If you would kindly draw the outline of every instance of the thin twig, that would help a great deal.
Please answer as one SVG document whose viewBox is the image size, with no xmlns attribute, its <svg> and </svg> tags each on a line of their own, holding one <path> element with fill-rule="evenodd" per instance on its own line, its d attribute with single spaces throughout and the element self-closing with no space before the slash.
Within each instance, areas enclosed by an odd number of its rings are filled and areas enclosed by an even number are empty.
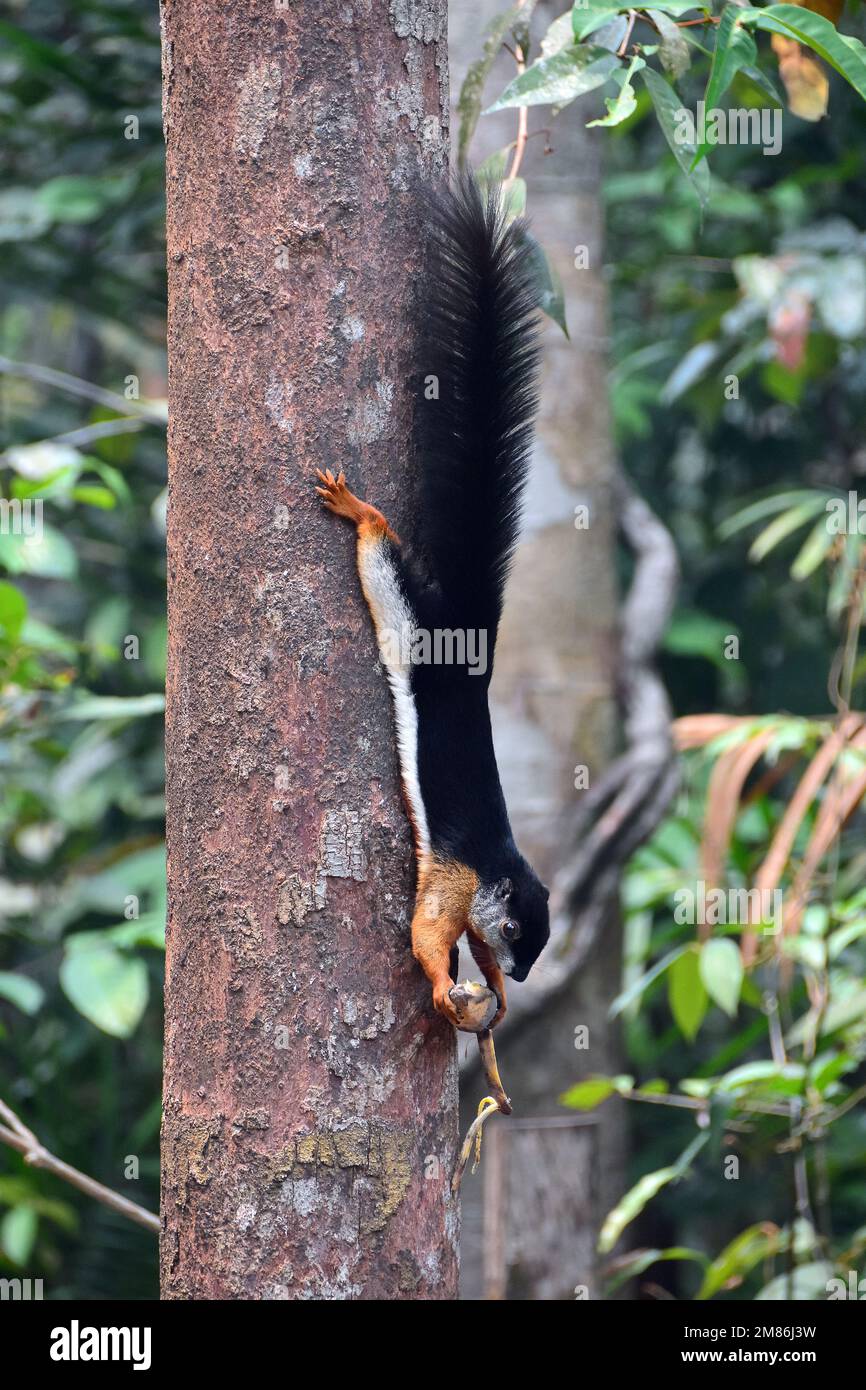
<svg viewBox="0 0 866 1390">
<path fill-rule="evenodd" d="M 629 9 L 627 28 L 623 39 L 618 50 L 618 56 L 622 57 L 625 55 L 634 27 L 636 16 L 636 11 Z"/>
<path fill-rule="evenodd" d="M 28 1165 L 45 1170 L 63 1179 L 84 1193 L 140 1225 L 158 1233 L 160 1229 L 159 1217 L 123 1196 L 93 1179 L 51 1154 L 8 1106 L 0 1099 L 0 1115 L 9 1127 L 0 1124 L 0 1141 L 21 1153 Z"/>
<path fill-rule="evenodd" d="M 39 443 L 66 444 L 76 447 L 89 444 L 100 439 L 141 430 L 148 423 L 144 418 L 130 417 L 123 417 L 118 419 L 97 422 L 46 440 L 38 441 Z"/>
<path fill-rule="evenodd" d="M 504 182 L 505 185 L 511 184 L 517 176 L 525 151 L 528 135 L 528 107 L 520 106 L 518 114 L 518 128 L 517 137 L 514 143 L 514 153 L 510 170 Z M 526 69 L 526 52 L 522 45 L 515 44 L 515 51 L 509 50 L 516 63 L 518 76 L 522 76 Z M 518 9 L 523 7 L 525 0 L 519 0 Z"/>
<path fill-rule="evenodd" d="M 653 1104 L 657 1104 L 686 1109 L 698 1112 L 707 1111 L 710 1098 L 702 1099 L 675 1094 L 647 1093 L 626 1089 L 615 1092 L 624 1099 Z M 743 1110 L 751 1114 L 757 1114 L 789 1118 L 789 1106 L 783 1104 L 750 1102 L 738 1098 L 738 1103 Z"/>
<path fill-rule="evenodd" d="M 166 422 L 164 413 L 157 408 L 143 403 L 130 401 L 118 394 L 66 373 L 37 364 L 20 362 L 0 356 L 0 375 L 9 375 L 46 385 L 108 407 L 123 415 L 138 417 L 150 423 L 164 428 Z"/>
</svg>

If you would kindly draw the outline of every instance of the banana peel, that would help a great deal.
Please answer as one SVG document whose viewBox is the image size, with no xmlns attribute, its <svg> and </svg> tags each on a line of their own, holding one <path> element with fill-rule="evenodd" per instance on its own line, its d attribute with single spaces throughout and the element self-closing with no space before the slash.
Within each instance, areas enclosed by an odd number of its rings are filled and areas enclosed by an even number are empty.
<svg viewBox="0 0 866 1390">
<path fill-rule="evenodd" d="M 479 1104 L 478 1111 L 464 1141 L 452 1181 L 452 1191 L 456 1196 L 474 1144 L 475 1156 L 472 1172 L 480 1162 L 482 1127 L 491 1114 L 498 1113 L 509 1116 L 512 1112 L 511 1101 L 504 1089 L 499 1073 L 490 1023 L 498 1008 L 498 1001 L 493 991 L 473 981 L 463 981 L 454 986 L 449 995 L 458 1017 L 460 1030 L 473 1033 L 477 1036 L 480 1056 L 489 1092 Z"/>
</svg>

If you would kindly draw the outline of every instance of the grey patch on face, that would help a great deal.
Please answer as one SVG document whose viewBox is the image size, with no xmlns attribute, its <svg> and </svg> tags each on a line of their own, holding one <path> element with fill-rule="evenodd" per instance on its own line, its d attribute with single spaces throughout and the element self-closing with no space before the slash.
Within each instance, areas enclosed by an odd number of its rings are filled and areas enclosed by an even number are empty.
<svg viewBox="0 0 866 1390">
<path fill-rule="evenodd" d="M 507 909 L 502 899 L 491 886 L 480 885 L 474 894 L 469 913 L 469 920 L 474 929 L 490 947 L 503 973 L 509 974 L 514 967 L 514 958 L 499 930 L 502 924 L 507 918 Z"/>
</svg>

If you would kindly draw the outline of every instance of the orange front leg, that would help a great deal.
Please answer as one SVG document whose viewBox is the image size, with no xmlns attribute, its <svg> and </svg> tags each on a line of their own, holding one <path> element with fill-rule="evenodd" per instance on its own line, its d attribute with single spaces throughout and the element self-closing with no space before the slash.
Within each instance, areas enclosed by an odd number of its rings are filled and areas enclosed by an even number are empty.
<svg viewBox="0 0 866 1390">
<path fill-rule="evenodd" d="M 422 901 L 415 910 L 411 930 L 413 955 L 421 966 L 432 986 L 434 1007 L 456 1027 L 460 1026 L 458 1017 L 450 998 L 450 992 L 455 983 L 450 974 L 451 953 L 464 929 L 463 925 L 451 917 L 441 914 L 435 915 L 430 913 L 428 903 Z"/>
</svg>

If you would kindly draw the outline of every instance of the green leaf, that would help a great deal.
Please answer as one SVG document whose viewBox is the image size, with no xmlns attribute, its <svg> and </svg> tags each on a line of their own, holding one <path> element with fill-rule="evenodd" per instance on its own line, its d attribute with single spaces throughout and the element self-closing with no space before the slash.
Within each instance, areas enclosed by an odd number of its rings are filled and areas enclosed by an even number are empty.
<svg viewBox="0 0 866 1390">
<path fill-rule="evenodd" d="M 702 341 L 692 346 L 681 359 L 662 388 L 661 399 L 664 404 L 670 404 L 679 398 L 704 376 L 709 368 L 721 354 L 723 344 L 713 341 Z"/>
<path fill-rule="evenodd" d="M 769 1223 L 760 1223 L 751 1226 L 742 1232 L 724 1248 L 707 1269 L 701 1287 L 696 1296 L 697 1301 L 707 1300 L 722 1289 L 733 1279 L 742 1279 L 756 1264 L 777 1253 L 779 1249 L 781 1232 Z"/>
<path fill-rule="evenodd" d="M 684 141 L 680 130 L 682 105 L 678 95 L 666 80 L 651 67 L 645 67 L 641 75 L 649 93 L 657 118 L 669 147 L 702 208 L 706 206 L 709 195 L 709 168 L 705 159 L 699 161 L 693 169 L 693 162 L 697 151 L 693 142 Z"/>
<path fill-rule="evenodd" d="M 83 459 L 89 472 L 95 472 L 115 494 L 119 501 L 128 503 L 132 501 L 132 495 L 129 487 L 122 473 L 113 466 L 94 456 L 88 455 Z"/>
<path fill-rule="evenodd" d="M 776 106 L 783 107 L 784 103 L 783 97 L 778 87 L 769 75 L 757 66 L 748 65 L 741 68 L 741 74 L 768 95 Z"/>
<path fill-rule="evenodd" d="M 664 1186 L 683 1177 L 688 1170 L 692 1160 L 708 1140 L 709 1134 L 705 1132 L 697 1135 L 680 1156 L 676 1163 L 645 1175 L 629 1190 L 604 1221 L 598 1243 L 599 1252 L 607 1253 L 613 1248 L 626 1226 L 640 1214 L 647 1204 Z"/>
<path fill-rule="evenodd" d="M 626 1226 L 640 1214 L 651 1199 L 665 1186 L 677 1177 L 677 1169 L 673 1166 L 668 1166 L 644 1175 L 626 1194 L 607 1216 L 603 1224 L 598 1244 L 599 1251 L 606 1254 L 613 1248 Z"/>
<path fill-rule="evenodd" d="M 727 1093 L 734 1093 L 756 1086 L 761 1086 L 769 1090 L 774 1090 L 781 1094 L 797 1094 L 801 1091 L 805 1072 L 804 1066 L 799 1063 L 787 1063 L 781 1066 L 771 1060 L 759 1060 L 744 1064 L 730 1071 L 717 1080 L 717 1089 Z"/>
<path fill-rule="evenodd" d="M 92 944 L 92 933 L 87 933 L 88 941 L 76 946 L 75 936 L 67 939 L 65 956 L 60 969 L 60 983 L 67 997 L 80 1013 L 98 1028 L 114 1037 L 125 1038 L 131 1036 L 140 1021 L 147 1003 L 148 993 L 147 969 L 143 961 L 123 953 L 109 944 L 102 945 Z"/>
<path fill-rule="evenodd" d="M 600 126 L 611 127 L 620 124 L 635 112 L 637 105 L 637 101 L 631 81 L 633 74 L 645 66 L 644 60 L 638 56 L 634 56 L 626 73 L 621 71 L 614 74 L 613 80 L 619 84 L 620 88 L 618 95 L 614 98 L 605 98 L 608 113 L 606 117 L 596 119 L 587 123 L 587 127 Z"/>
<path fill-rule="evenodd" d="M 669 976 L 668 998 L 672 1014 L 679 1030 L 688 1041 L 694 1041 L 707 1010 L 708 998 L 701 976 L 698 948 L 690 947 L 672 965 Z"/>
<path fill-rule="evenodd" d="M 41 529 L 37 527 L 34 534 L 30 535 L 8 533 L 0 535 L 0 564 L 10 572 L 29 574 L 46 578 L 71 579 L 77 574 L 77 559 L 75 551 L 70 543 L 59 531 L 47 524 L 42 524 Z"/>
<path fill-rule="evenodd" d="M 60 222 L 81 223 L 94 220 L 109 206 L 124 196 L 129 191 L 130 183 L 127 179 L 71 175 L 62 175 L 50 180 L 40 188 L 37 197 L 39 203 L 51 220 Z"/>
<path fill-rule="evenodd" d="M 0 637 L 11 643 L 17 642 L 27 615 L 27 603 L 23 594 L 14 586 L 5 582 L 0 582 Z"/>
<path fill-rule="evenodd" d="M 104 934 L 118 947 L 129 948 L 144 946 L 159 950 L 165 950 L 165 937 L 166 921 L 165 912 L 161 910 L 145 914 L 136 920 L 126 921 L 105 930 Z"/>
<path fill-rule="evenodd" d="M 615 1260 L 612 1265 L 613 1278 L 607 1283 L 606 1290 L 609 1295 L 628 1280 L 637 1277 L 653 1264 L 663 1261 L 692 1261 L 706 1266 L 707 1258 L 701 1252 L 685 1247 L 670 1247 L 666 1249 L 637 1249 Z"/>
<path fill-rule="evenodd" d="M 617 56 L 600 48 L 577 45 L 570 45 L 549 57 L 542 57 L 511 82 L 488 110 L 486 114 L 511 107 L 551 104 L 561 108 L 580 96 L 604 84 L 621 65 Z"/>
<path fill-rule="evenodd" d="M 736 1015 L 744 973 L 741 955 L 734 941 L 726 938 L 712 938 L 704 943 L 700 952 L 700 977 L 709 996 L 730 1018 Z"/>
<path fill-rule="evenodd" d="M 648 971 L 617 996 L 610 1007 L 609 1015 L 612 1019 L 622 1012 L 644 992 L 648 987 L 677 961 L 691 947 L 679 947 L 667 954 L 661 959 Z"/>
<path fill-rule="evenodd" d="M 27 646 L 37 650 L 53 652 L 68 662 L 74 660 L 77 654 L 76 644 L 48 625 L 29 616 L 22 627 L 21 640 Z"/>
<path fill-rule="evenodd" d="M 823 1016 L 820 1029 L 821 1036 L 826 1036 L 854 1024 L 859 1026 L 866 1013 L 866 990 L 853 988 L 832 999 Z M 808 1034 L 811 1023 L 810 1015 L 806 1015 L 798 1020 L 787 1034 L 787 1039 L 792 1045 L 801 1043 Z"/>
<path fill-rule="evenodd" d="M 585 1082 L 578 1083 L 560 1097 L 560 1103 L 569 1105 L 570 1108 L 593 1108 L 609 1095 L 615 1093 L 625 1095 L 634 1089 L 634 1076 L 626 1074 L 619 1074 L 612 1077 L 596 1076 L 588 1078 Z M 606 1094 L 600 1094 L 603 1088 Z"/>
<path fill-rule="evenodd" d="M 835 540 L 828 523 L 828 518 L 825 514 L 816 524 L 798 553 L 790 569 L 791 577 L 798 582 L 806 579 L 825 559 L 833 546 Z"/>
<path fill-rule="evenodd" d="M 36 1239 L 38 1228 L 38 1218 L 34 1208 L 25 1204 L 15 1207 L 5 1215 L 0 1226 L 0 1248 L 10 1261 L 19 1266 L 25 1265 L 29 1259 Z"/>
<path fill-rule="evenodd" d="M 571 14 L 574 39 L 578 42 L 584 40 L 594 33 L 612 26 L 616 23 L 617 16 L 608 10 L 591 10 L 576 6 Z"/>
<path fill-rule="evenodd" d="M 541 40 L 541 50 L 542 56 L 550 56 L 571 44 L 574 38 L 581 37 L 575 33 L 574 26 L 575 13 L 572 9 L 557 18 L 549 27 Z M 602 23 L 607 22 L 609 16 L 605 15 L 600 18 Z"/>
<path fill-rule="evenodd" d="M 719 539 L 727 539 L 738 531 L 768 516 L 806 502 L 815 502 L 818 498 L 820 507 L 824 507 L 830 494 L 820 493 L 815 489 L 799 489 L 774 494 L 750 504 L 722 522 L 718 529 Z"/>
<path fill-rule="evenodd" d="M 78 484 L 72 491 L 71 495 L 73 500 L 105 510 L 113 509 L 116 504 L 116 498 L 114 493 L 106 487 L 96 484 Z"/>
<path fill-rule="evenodd" d="M 559 1103 L 570 1108 L 584 1111 L 594 1109 L 605 1100 L 615 1093 L 617 1089 L 612 1078 L 602 1077 L 594 1077 L 578 1083 L 570 1088 L 559 1097 Z"/>
<path fill-rule="evenodd" d="M 530 267 L 536 286 L 541 310 L 561 328 L 566 338 L 569 337 L 567 325 L 564 292 L 561 278 L 542 247 L 530 232 L 523 228 L 521 234 L 523 240 L 528 249 Z"/>
<path fill-rule="evenodd" d="M 757 49 L 753 38 L 740 24 L 743 11 L 739 6 L 729 5 L 723 11 L 718 28 L 711 69 L 704 98 L 705 109 L 708 113 L 717 107 L 721 98 L 741 68 L 755 64 L 757 60 Z M 695 156 L 695 164 L 712 148 L 707 141 L 702 141 Z"/>
<path fill-rule="evenodd" d="M 747 23 L 761 29 L 796 39 L 813 50 L 846 79 L 862 97 L 866 100 L 866 46 L 856 38 L 839 34 L 834 25 L 822 15 L 805 8 L 789 4 L 779 4 L 743 12 L 741 23 Z"/>
<path fill-rule="evenodd" d="M 710 11 L 711 5 L 700 0 L 657 0 L 649 0 L 645 3 L 629 4 L 627 0 L 578 0 L 571 12 L 576 34 L 582 17 L 589 12 L 627 12 L 628 10 L 649 11 L 661 10 L 669 14 L 680 14 L 693 10 Z"/>
<path fill-rule="evenodd" d="M 43 440 L 32 444 L 12 447 L 5 452 L 2 460 L 24 478 L 38 485 L 47 488 L 58 479 L 62 481 L 68 477 L 75 478 L 83 463 L 83 456 L 71 445 L 49 440 Z M 19 495 L 29 495 L 26 491 Z"/>
<path fill-rule="evenodd" d="M 164 843 L 118 855 L 108 867 L 95 874 L 82 875 L 76 900 L 86 907 L 117 916 L 123 909 L 127 895 L 147 896 L 164 902 L 166 881 L 166 855 Z M 141 925 L 145 918 L 141 918 L 137 924 L 129 922 L 125 925 Z"/>
<path fill-rule="evenodd" d="M 42 987 L 35 981 L 26 976 L 13 972 L 0 971 L 0 998 L 5 998 L 26 1014 L 31 1015 L 37 1013 L 44 1001 L 45 993 Z"/>
<path fill-rule="evenodd" d="M 691 58 L 688 43 L 676 23 L 667 15 L 659 10 L 651 9 L 646 12 L 658 29 L 661 39 L 659 56 L 663 69 L 675 80 L 682 76 L 690 66 Z"/>
<path fill-rule="evenodd" d="M 712 1093 L 715 1085 L 711 1080 L 703 1078 L 685 1078 L 680 1081 L 679 1088 L 684 1094 L 696 1099 L 707 1099 Z"/>
<path fill-rule="evenodd" d="M 812 1065 L 809 1081 L 810 1086 L 823 1094 L 844 1075 L 856 1069 L 859 1064 L 859 1058 L 851 1053 L 834 1051 L 820 1055 Z"/>
<path fill-rule="evenodd" d="M 163 712 L 165 707 L 165 697 L 157 692 L 138 696 L 125 697 L 115 696 L 87 696 L 56 711 L 54 717 L 59 720 L 89 720 L 137 718 Z"/>
<path fill-rule="evenodd" d="M 785 956 L 797 961 L 813 971 L 820 971 L 825 967 L 827 956 L 825 942 L 803 934 L 793 936 L 786 936 L 781 943 L 781 949 Z"/>
<path fill-rule="evenodd" d="M 852 942 L 866 935 L 866 917 L 850 923 L 833 932 L 828 939 L 828 953 L 831 960 L 835 960 Z"/>
<path fill-rule="evenodd" d="M 723 670 L 729 665 L 724 655 L 725 641 L 731 635 L 737 635 L 736 627 L 705 613 L 686 610 L 676 612 L 665 634 L 663 645 L 666 651 L 679 655 L 704 658 Z"/>
<path fill-rule="evenodd" d="M 811 498 L 783 512 L 761 531 L 752 543 L 749 550 L 749 558 L 755 562 L 760 562 L 784 539 L 812 519 L 816 513 L 824 510 L 823 497 Z M 825 517 L 823 521 L 824 531 L 828 530 Z"/>
</svg>

